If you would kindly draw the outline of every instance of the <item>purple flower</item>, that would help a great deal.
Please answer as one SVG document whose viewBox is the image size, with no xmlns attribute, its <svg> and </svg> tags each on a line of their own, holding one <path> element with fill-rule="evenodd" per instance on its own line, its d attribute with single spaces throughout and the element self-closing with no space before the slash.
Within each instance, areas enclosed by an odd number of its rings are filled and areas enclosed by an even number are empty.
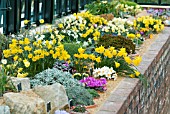
<svg viewBox="0 0 170 114">
<path fill-rule="evenodd" d="M 142 31 L 139 32 L 141 33 L 139 34 L 144 35 L 144 32 Z"/>
<path fill-rule="evenodd" d="M 84 84 L 88 87 L 94 88 L 98 88 L 102 87 L 104 89 L 105 86 L 107 82 L 108 81 L 104 78 L 96 79 L 93 77 L 87 77 L 81 80 L 79 81 Z"/>
</svg>

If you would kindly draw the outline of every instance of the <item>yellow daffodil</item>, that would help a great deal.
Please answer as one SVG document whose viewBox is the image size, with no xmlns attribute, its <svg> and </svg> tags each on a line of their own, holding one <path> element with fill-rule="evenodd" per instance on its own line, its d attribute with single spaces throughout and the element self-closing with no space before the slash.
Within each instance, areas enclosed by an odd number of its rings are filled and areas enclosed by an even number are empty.
<svg viewBox="0 0 170 114">
<path fill-rule="evenodd" d="M 140 74 L 140 72 L 138 71 L 134 71 L 136 76 L 139 76 Z"/>
<path fill-rule="evenodd" d="M 140 56 L 138 56 L 132 61 L 135 66 L 138 66 L 140 63 L 142 59 Z"/>
<path fill-rule="evenodd" d="M 120 63 L 116 62 L 113 63 L 115 63 L 115 67 L 118 68 L 120 67 Z"/>
<path fill-rule="evenodd" d="M 24 61 L 23 59 L 23 64 L 24 62 L 25 67 L 29 67 L 30 66 L 30 62 L 26 59 Z"/>
<path fill-rule="evenodd" d="M 44 23 L 44 19 L 40 19 L 39 21 L 42 25 Z"/>
<path fill-rule="evenodd" d="M 85 48 L 84 50 L 82 47 L 78 49 L 78 51 L 81 55 L 82 54 L 85 52 Z"/>
</svg>

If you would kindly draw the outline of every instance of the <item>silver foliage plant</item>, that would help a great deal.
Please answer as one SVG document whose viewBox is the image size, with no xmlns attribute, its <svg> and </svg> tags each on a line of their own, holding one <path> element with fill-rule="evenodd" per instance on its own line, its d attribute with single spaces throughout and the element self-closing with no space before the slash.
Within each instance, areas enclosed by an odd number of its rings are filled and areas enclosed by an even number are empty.
<svg viewBox="0 0 170 114">
<path fill-rule="evenodd" d="M 34 87 L 40 85 L 51 85 L 57 82 L 61 84 L 67 88 L 68 87 L 81 86 L 80 82 L 72 77 L 72 76 L 73 75 L 68 72 L 64 72 L 55 68 L 51 69 L 47 69 L 42 72 L 39 73 L 35 75 L 34 79 L 30 80 L 31 86 Z"/>
</svg>

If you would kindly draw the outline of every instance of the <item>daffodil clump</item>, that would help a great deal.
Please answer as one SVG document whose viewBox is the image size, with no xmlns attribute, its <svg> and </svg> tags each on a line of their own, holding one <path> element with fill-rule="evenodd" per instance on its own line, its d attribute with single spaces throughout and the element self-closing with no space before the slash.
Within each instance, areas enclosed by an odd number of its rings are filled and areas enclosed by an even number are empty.
<svg viewBox="0 0 170 114">
<path fill-rule="evenodd" d="M 32 41 L 28 38 L 23 38 L 25 39 L 21 40 L 12 39 L 12 43 L 10 44 L 9 45 L 9 49 L 3 50 L 4 57 L 9 60 L 10 60 L 8 64 L 6 65 L 6 69 L 12 69 L 8 71 L 9 75 L 11 75 L 19 77 L 33 76 L 38 73 L 48 68 L 52 68 L 55 61 L 55 59 L 63 60 L 65 61 L 69 60 L 70 56 L 64 49 L 64 46 L 62 45 L 58 45 L 57 47 L 56 40 L 51 41 L 51 42 L 47 40 L 43 42 L 42 40 L 34 41 Z"/>
<path fill-rule="evenodd" d="M 64 37 L 63 41 L 68 42 L 76 42 L 78 44 L 82 43 L 84 47 L 86 47 L 92 44 L 99 39 L 101 35 L 100 32 L 99 28 L 100 28 L 108 23 L 107 22 L 105 19 L 98 16 L 95 16 L 91 14 L 88 12 L 81 12 L 83 13 L 78 13 L 73 15 L 69 17 L 64 19 L 64 20 L 59 23 L 57 23 L 57 29 L 59 30 L 59 34 L 61 34 L 65 36 L 65 39 Z"/>
<path fill-rule="evenodd" d="M 105 26 L 101 28 L 101 31 L 108 34 L 109 32 L 109 34 L 120 35 L 125 36 L 129 33 L 129 29 L 132 29 L 133 23 L 133 22 L 127 20 L 127 19 L 118 18 L 114 18 L 110 21 L 107 22 L 109 23 Z"/>
<path fill-rule="evenodd" d="M 159 19 L 155 19 L 151 16 L 141 16 L 143 17 L 139 17 L 135 20 L 134 20 L 133 24 L 135 29 L 136 29 L 142 33 L 145 34 L 149 32 L 153 32 L 157 33 L 161 32 L 164 28 L 164 26 L 161 20 Z"/>
<path fill-rule="evenodd" d="M 126 15 L 129 15 L 136 16 L 136 14 L 140 13 L 142 10 L 141 6 L 133 2 L 128 1 L 124 1 L 119 3 L 115 6 L 117 16 L 126 17 Z"/>
<path fill-rule="evenodd" d="M 118 52 L 114 47 L 106 48 L 105 48 L 102 46 L 99 47 L 96 47 L 94 52 L 89 54 L 85 52 L 86 50 L 82 48 L 79 48 L 79 53 L 74 55 L 75 59 L 74 60 L 74 65 L 76 66 L 76 70 L 79 72 L 83 72 L 88 71 L 86 70 L 90 68 L 87 65 L 87 63 L 95 63 L 94 66 L 94 68 L 101 68 L 106 66 L 110 68 L 112 68 L 119 74 L 127 76 L 125 75 L 127 75 L 131 76 L 132 74 L 136 76 L 140 76 L 139 75 L 135 75 L 135 72 L 139 72 L 136 70 L 135 71 L 133 66 L 138 66 L 140 63 L 142 59 L 140 56 L 138 56 L 134 58 L 130 58 L 127 53 L 125 48 L 121 48 Z"/>
</svg>

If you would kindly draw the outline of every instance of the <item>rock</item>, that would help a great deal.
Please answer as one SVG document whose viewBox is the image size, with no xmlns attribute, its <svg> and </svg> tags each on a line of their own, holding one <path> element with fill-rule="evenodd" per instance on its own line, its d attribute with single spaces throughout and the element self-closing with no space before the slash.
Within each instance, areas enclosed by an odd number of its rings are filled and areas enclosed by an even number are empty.
<svg viewBox="0 0 170 114">
<path fill-rule="evenodd" d="M 21 82 L 21 88 L 22 90 L 20 91 L 26 91 L 30 89 L 30 82 L 29 78 L 21 78 L 11 77 L 11 79 L 13 83 L 17 90 L 18 90 L 18 86 Z"/>
<path fill-rule="evenodd" d="M 67 106 L 68 106 L 68 98 L 66 94 L 66 92 L 64 86 L 60 85 L 62 84 L 56 83 L 52 85 L 42 86 L 40 86 L 33 88 L 33 91 L 38 95 L 44 100 L 46 104 L 49 102 L 51 103 L 51 109 L 50 113 L 53 114 L 54 114 L 55 111 L 61 109 L 62 109 Z M 47 105 L 46 106 L 47 108 Z"/>
<path fill-rule="evenodd" d="M 11 110 L 12 114 L 46 114 L 45 103 L 41 98 L 29 95 L 31 94 L 31 92 L 28 96 L 25 92 L 24 94 L 22 93 L 13 93 L 12 92 L 4 94 L 4 98 L 5 104 L 9 106 L 10 108 L 10 112 Z"/>
<path fill-rule="evenodd" d="M 10 108 L 9 107 L 4 105 L 5 106 L 0 106 L 0 114 L 10 114 Z"/>
</svg>

